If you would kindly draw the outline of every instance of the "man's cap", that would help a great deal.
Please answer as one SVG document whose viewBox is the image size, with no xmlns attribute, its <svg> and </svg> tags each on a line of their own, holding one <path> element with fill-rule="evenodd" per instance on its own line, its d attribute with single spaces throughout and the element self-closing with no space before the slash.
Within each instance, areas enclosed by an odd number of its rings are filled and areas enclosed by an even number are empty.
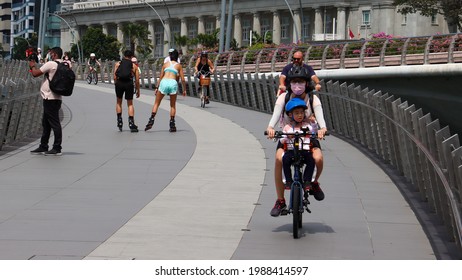
<svg viewBox="0 0 462 280">
<path fill-rule="evenodd" d="M 169 49 L 169 51 L 167 52 L 171 53 L 176 49 L 171 48 L 173 49 Z"/>
</svg>

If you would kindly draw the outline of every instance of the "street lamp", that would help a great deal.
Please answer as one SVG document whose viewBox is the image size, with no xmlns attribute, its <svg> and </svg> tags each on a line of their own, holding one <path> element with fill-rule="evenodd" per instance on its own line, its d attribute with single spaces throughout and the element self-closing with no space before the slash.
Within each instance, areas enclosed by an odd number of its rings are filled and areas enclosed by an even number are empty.
<svg viewBox="0 0 462 280">
<path fill-rule="evenodd" d="M 48 13 L 50 16 L 54 16 L 58 18 L 64 22 L 65 22 L 67 26 L 68 26 L 71 33 L 73 37 L 73 42 L 75 39 L 75 35 L 73 30 L 70 25 L 65 19 L 60 16 L 56 14 Z M 79 62 L 80 64 L 81 60 L 82 59 L 84 58 L 82 57 L 80 57 L 81 56 L 80 53 L 81 55 L 80 48 L 78 42 L 76 43 L 79 55 Z"/>
<path fill-rule="evenodd" d="M 145 1 L 147 0 L 143 0 L 142 2 L 149 6 L 156 14 L 161 22 L 162 26 L 163 24 L 164 29 L 167 34 L 168 39 L 169 37 L 168 44 L 169 49 L 170 47 L 170 41 L 171 39 L 169 30 L 165 27 L 165 24 L 161 17 L 153 6 L 147 2 Z"/>
</svg>

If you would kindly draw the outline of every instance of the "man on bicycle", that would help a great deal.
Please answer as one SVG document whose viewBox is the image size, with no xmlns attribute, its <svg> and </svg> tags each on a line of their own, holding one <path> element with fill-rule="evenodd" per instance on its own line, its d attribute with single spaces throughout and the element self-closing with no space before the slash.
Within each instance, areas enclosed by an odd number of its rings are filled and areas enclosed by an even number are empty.
<svg viewBox="0 0 462 280">
<path fill-rule="evenodd" d="M 101 66 L 100 62 L 96 59 L 95 53 L 91 53 L 90 55 L 90 59 L 89 59 L 87 64 L 89 67 L 90 73 L 94 71 L 96 72 L 96 65 Z"/>
<path fill-rule="evenodd" d="M 203 79 L 202 81 L 200 76 L 204 76 L 206 78 L 210 78 L 211 75 L 214 71 L 214 66 L 212 62 L 208 57 L 207 52 L 203 51 L 200 56 L 196 61 L 195 68 L 195 75 L 198 75 L 199 81 L 200 86 L 203 87 L 202 86 L 206 88 L 206 104 L 210 103 L 209 102 L 210 91 L 209 84 L 205 84 Z"/>
</svg>

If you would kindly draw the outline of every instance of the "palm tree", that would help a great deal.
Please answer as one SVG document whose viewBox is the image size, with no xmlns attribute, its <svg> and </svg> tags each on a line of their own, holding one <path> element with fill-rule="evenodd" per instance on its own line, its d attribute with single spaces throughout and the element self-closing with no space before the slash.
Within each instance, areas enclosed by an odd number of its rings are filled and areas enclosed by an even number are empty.
<svg viewBox="0 0 462 280">
<path fill-rule="evenodd" d="M 151 32 L 144 26 L 139 24 L 133 23 L 125 23 L 122 27 L 122 32 L 124 36 L 129 38 L 129 42 L 130 48 L 133 51 L 137 50 L 136 51 L 140 50 L 143 52 L 151 49 L 152 47 L 148 38 L 149 33 Z M 136 47 L 138 44 L 138 48 Z"/>
</svg>

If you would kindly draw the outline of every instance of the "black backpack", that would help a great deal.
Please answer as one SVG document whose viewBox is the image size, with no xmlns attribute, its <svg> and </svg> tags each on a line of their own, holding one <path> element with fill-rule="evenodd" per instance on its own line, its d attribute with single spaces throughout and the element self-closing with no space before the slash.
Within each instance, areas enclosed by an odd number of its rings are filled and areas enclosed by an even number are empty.
<svg viewBox="0 0 462 280">
<path fill-rule="evenodd" d="M 127 82 L 132 80 L 133 75 L 132 71 L 133 65 L 132 61 L 127 59 L 122 59 L 121 64 L 120 62 L 119 66 L 116 71 L 116 76 L 118 80 Z"/>
<path fill-rule="evenodd" d="M 49 75 L 50 74 L 46 73 L 46 77 L 49 82 L 49 86 L 51 91 L 56 94 L 64 96 L 69 96 L 72 94 L 75 82 L 75 74 L 67 62 L 59 62 L 55 61 L 58 65 L 56 72 L 51 80 L 49 79 Z"/>
</svg>

